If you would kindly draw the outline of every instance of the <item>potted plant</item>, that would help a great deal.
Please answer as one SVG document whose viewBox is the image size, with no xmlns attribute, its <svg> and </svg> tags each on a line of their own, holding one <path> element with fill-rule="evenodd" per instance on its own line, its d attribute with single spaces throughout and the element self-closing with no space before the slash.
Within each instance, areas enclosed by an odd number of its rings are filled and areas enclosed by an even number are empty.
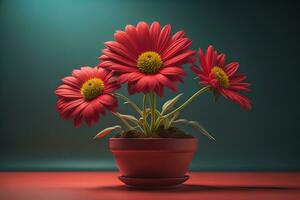
<svg viewBox="0 0 300 200">
<path fill-rule="evenodd" d="M 237 103 L 246 110 L 252 109 L 250 100 L 238 92 L 243 91 L 249 91 L 250 84 L 245 82 L 246 76 L 241 74 L 236 74 L 240 63 L 236 62 L 226 63 L 225 54 L 218 52 L 210 45 L 204 53 L 200 48 L 196 56 L 194 51 L 190 49 L 192 42 L 185 35 L 184 31 L 180 31 L 171 36 L 171 26 L 167 25 L 162 28 L 158 22 L 153 22 L 150 26 L 144 22 L 139 22 L 137 26 L 127 25 L 124 31 L 117 31 L 114 36 L 115 40 L 104 43 L 106 47 L 99 58 L 100 62 L 96 67 L 85 66 L 80 69 L 73 70 L 72 75 L 62 79 L 62 84 L 54 91 L 58 98 L 56 108 L 62 118 L 67 119 L 73 118 L 75 127 L 79 127 L 84 121 L 89 126 L 98 122 L 100 115 L 105 115 L 106 111 L 110 112 L 121 121 L 121 125 L 105 128 L 96 135 L 95 139 L 103 137 L 112 132 L 119 133 L 109 140 L 110 148 L 115 157 L 117 165 L 121 173 L 120 180 L 128 185 L 145 187 L 168 186 L 179 184 L 187 180 L 187 170 L 197 146 L 197 139 L 179 129 L 178 125 L 187 124 L 205 135 L 210 139 L 215 139 L 199 122 L 180 119 L 180 112 L 202 94 L 211 93 L 216 101 L 220 95 Z M 189 64 L 191 69 L 196 75 L 202 87 L 195 88 L 196 92 L 181 105 L 177 105 L 178 100 L 182 97 L 183 92 L 164 103 L 160 110 L 156 105 L 157 97 L 163 98 L 165 86 L 177 94 L 179 81 L 183 83 L 183 78 L 188 73 L 182 68 L 184 64 Z M 138 93 L 143 93 L 143 99 L 138 103 L 133 102 L 130 98 L 116 92 L 124 82 L 128 84 L 128 93 L 132 95 Z M 133 109 L 134 115 L 117 112 L 118 100 L 122 101 Z M 200 63 L 201 67 L 195 65 L 196 60 Z"/>
</svg>

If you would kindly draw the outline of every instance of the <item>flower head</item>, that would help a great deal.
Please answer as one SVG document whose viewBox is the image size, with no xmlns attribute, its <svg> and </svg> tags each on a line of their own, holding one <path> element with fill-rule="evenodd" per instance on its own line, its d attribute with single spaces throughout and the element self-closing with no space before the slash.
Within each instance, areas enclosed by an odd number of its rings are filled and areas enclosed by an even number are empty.
<svg viewBox="0 0 300 200">
<path fill-rule="evenodd" d="M 172 91 L 177 92 L 177 82 L 183 82 L 182 77 L 186 75 L 186 73 L 181 66 L 194 61 L 193 57 L 194 51 L 190 50 L 189 48 L 192 42 L 188 38 L 184 37 L 184 32 L 180 31 L 171 36 L 171 26 L 167 25 L 161 28 L 160 24 L 157 22 L 153 22 L 150 26 L 144 22 L 139 22 L 136 27 L 129 25 L 125 26 L 125 31 L 117 31 L 114 36 L 116 41 L 105 42 L 107 48 L 103 50 L 103 55 L 98 58 L 101 62 L 98 66 L 114 71 L 119 77 L 118 79 L 120 83 L 128 82 L 128 93 L 133 94 L 139 92 L 147 93 L 152 91 L 161 96 L 163 96 L 163 90 L 165 86 L 171 89 Z"/>
<path fill-rule="evenodd" d="M 73 70 L 72 75 L 62 79 L 63 84 L 58 87 L 55 92 L 58 98 L 56 105 L 56 110 L 60 113 L 61 117 L 65 119 L 69 119 L 74 118 L 74 123 L 76 127 L 79 127 L 84 120 L 88 126 L 89 126 L 97 122 L 99 118 L 99 114 L 105 115 L 105 109 L 113 111 L 117 108 L 118 103 L 115 97 L 109 94 L 119 88 L 120 86 L 113 80 L 112 73 L 107 70 L 100 68 L 84 67 L 79 70 Z"/>
<path fill-rule="evenodd" d="M 210 85 L 214 92 L 221 93 L 224 97 L 229 99 L 237 103 L 242 107 L 248 110 L 252 109 L 251 108 L 251 103 L 249 99 L 243 95 L 238 92 L 243 91 L 250 91 L 249 87 L 250 83 L 243 82 L 247 77 L 244 75 L 236 73 L 239 67 L 239 62 L 233 62 L 225 65 L 226 57 L 223 53 L 219 54 L 215 51 L 213 46 L 210 45 L 207 49 L 205 55 L 200 48 L 198 52 L 199 60 L 202 68 L 198 68 L 197 66 L 192 66 L 191 69 L 198 77 L 201 83 L 205 85 Z"/>
</svg>

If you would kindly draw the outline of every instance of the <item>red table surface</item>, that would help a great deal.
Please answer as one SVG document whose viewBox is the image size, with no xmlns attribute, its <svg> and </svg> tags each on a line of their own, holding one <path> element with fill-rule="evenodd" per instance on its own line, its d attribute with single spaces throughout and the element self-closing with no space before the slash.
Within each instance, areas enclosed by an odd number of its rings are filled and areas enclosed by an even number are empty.
<svg viewBox="0 0 300 200">
<path fill-rule="evenodd" d="M 262 199 L 266 200 L 271 199 L 282 199 L 287 200 L 292 199 L 296 199 L 300 200 L 300 172 L 204 172 L 189 172 L 190 178 L 184 185 L 176 188 L 164 190 L 138 190 L 126 187 L 116 178 L 120 175 L 116 172 L 0 172 L 0 199 L 3 200 L 30 200 L 78 200 L 92 200 L 96 199 L 103 200 L 117 199 L 128 200 L 145 200 L 164 199 L 173 200 L 182 199 L 186 200 L 203 199 L 211 199 L 215 200 L 224 199 L 228 199 L 232 200 L 237 199 Z"/>
</svg>

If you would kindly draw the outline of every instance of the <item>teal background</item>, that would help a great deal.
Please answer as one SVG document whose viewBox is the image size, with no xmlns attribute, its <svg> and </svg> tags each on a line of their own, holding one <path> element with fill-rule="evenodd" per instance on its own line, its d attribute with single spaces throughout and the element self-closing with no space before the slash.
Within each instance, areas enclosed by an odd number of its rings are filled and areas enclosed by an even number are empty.
<svg viewBox="0 0 300 200">
<path fill-rule="evenodd" d="M 23 1 L 9 0 L 0 2 L 0 39 L 1 45 L 0 60 L 0 95 L 1 100 L 0 131 L 0 170 L 103 170 L 116 169 L 112 156 L 108 149 L 108 137 L 100 141 L 95 141 L 91 139 L 100 129 L 119 123 L 110 115 L 100 120 L 99 125 L 88 128 L 84 126 L 78 129 L 74 128 L 72 122 L 61 121 L 54 108 L 56 99 L 54 91 L 63 77 L 69 75 L 72 69 L 85 65 L 96 66 L 98 57 L 105 41 L 112 40 L 114 31 L 124 29 L 126 24 L 135 24 L 143 19 L 149 23 L 156 20 L 163 24 L 171 23 L 174 32 L 183 29 L 187 31 L 187 36 L 193 40 L 193 48 L 205 48 L 212 43 L 217 49 L 226 53 L 231 61 L 236 60 L 240 62 L 240 71 L 248 75 L 248 80 L 253 83 L 252 91 L 249 95 L 253 102 L 253 110 L 249 112 L 244 111 L 235 104 L 224 99 L 214 104 L 210 95 L 205 95 L 199 98 L 183 112 L 183 117 L 201 122 L 218 139 L 215 143 L 189 129 L 185 129 L 199 138 L 199 147 L 190 169 L 197 170 L 300 170 L 299 141 L 299 51 L 299 5 L 289 1 L 271 2 L 251 1 L 247 2 L 231 1 L 143 1 L 139 0 L 67 1 L 50 0 L 46 1 L 31 0 Z M 185 85 L 180 85 L 180 91 L 186 93 L 181 102 L 195 92 L 199 86 L 193 75 L 189 73 Z M 163 101 L 175 95 L 168 91 Z M 130 110 L 122 106 L 121 112 L 130 112 Z M 126 86 L 119 91 L 127 95 Z M 140 103 L 140 96 L 134 96 L 134 100 Z"/>
</svg>

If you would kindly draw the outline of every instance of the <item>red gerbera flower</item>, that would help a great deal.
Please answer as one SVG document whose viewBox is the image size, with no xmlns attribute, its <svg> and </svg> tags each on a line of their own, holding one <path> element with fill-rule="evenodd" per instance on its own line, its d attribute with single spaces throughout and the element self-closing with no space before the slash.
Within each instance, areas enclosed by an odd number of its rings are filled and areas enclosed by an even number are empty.
<svg viewBox="0 0 300 200">
<path fill-rule="evenodd" d="M 167 25 L 161 28 L 159 23 L 157 22 L 152 23 L 150 27 L 144 22 L 139 22 L 136 27 L 128 24 L 125 28 L 125 32 L 121 31 L 117 31 L 114 35 L 116 41 L 105 42 L 107 49 L 103 49 L 103 55 L 98 58 L 103 62 L 98 67 L 108 68 L 118 74 L 120 83 L 128 82 L 128 92 L 131 94 L 138 92 L 148 93 L 153 91 L 160 96 L 163 96 L 163 90 L 164 86 L 169 87 L 172 91 L 177 92 L 177 85 L 178 81 L 183 82 L 182 76 L 188 74 L 180 67 L 184 64 L 195 61 L 191 57 L 195 52 L 189 49 L 192 42 L 187 38 L 184 37 L 184 31 L 179 31 L 172 36 L 170 33 L 171 31 L 171 26 Z"/>
<path fill-rule="evenodd" d="M 250 91 L 249 89 L 250 83 L 243 82 L 247 77 L 244 75 L 236 73 L 239 66 L 239 62 L 233 62 L 226 65 L 225 60 L 226 57 L 224 53 L 219 54 L 214 50 L 213 46 L 210 45 L 207 49 L 206 53 L 204 55 L 201 49 L 198 50 L 199 59 L 202 69 L 200 69 L 196 66 L 192 66 L 191 69 L 194 73 L 196 73 L 200 80 L 202 84 L 209 85 L 217 92 L 222 94 L 224 97 L 236 102 L 249 111 L 251 108 L 251 104 L 250 100 L 246 97 L 237 92 L 242 91 Z"/>
<path fill-rule="evenodd" d="M 79 127 L 84 120 L 89 127 L 99 119 L 99 114 L 105 115 L 105 109 L 113 111 L 117 108 L 118 103 L 115 97 L 109 94 L 114 91 L 120 87 L 116 82 L 112 80 L 112 73 L 104 69 L 101 68 L 83 67 L 79 70 L 73 70 L 72 75 L 62 79 L 63 84 L 58 87 L 55 92 L 58 98 L 56 105 L 56 110 L 60 113 L 61 117 L 65 119 L 69 119 L 74 118 L 75 127 Z"/>
</svg>

